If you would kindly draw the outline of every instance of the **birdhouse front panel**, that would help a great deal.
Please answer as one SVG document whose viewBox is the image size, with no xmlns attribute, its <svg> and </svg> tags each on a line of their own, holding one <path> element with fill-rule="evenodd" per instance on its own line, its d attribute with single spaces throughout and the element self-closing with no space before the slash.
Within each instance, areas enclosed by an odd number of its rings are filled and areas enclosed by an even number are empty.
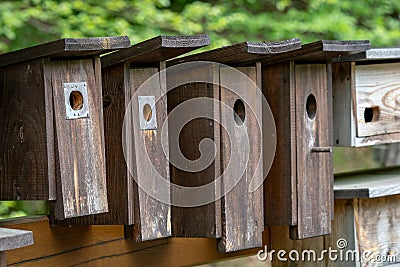
<svg viewBox="0 0 400 267">
<path fill-rule="evenodd" d="M 220 93 L 221 139 L 222 155 L 221 159 L 222 189 L 223 196 L 222 201 L 223 213 L 222 237 L 219 243 L 219 250 L 227 252 L 262 246 L 262 233 L 264 229 L 263 198 L 263 190 L 262 183 L 263 177 L 262 140 L 262 106 L 261 91 L 257 90 L 257 72 L 255 67 L 240 67 L 236 69 L 225 67 L 220 67 Z M 258 71 L 262 70 L 259 65 Z"/>
<path fill-rule="evenodd" d="M 127 164 L 135 181 L 133 188 L 135 193 L 133 197 L 134 212 L 133 216 L 134 220 L 133 238 L 139 241 L 144 241 L 159 238 L 171 236 L 171 217 L 170 194 L 169 177 L 170 177 L 168 160 L 169 156 L 168 136 L 163 134 L 162 129 L 168 130 L 168 124 L 166 120 L 167 113 L 166 84 L 165 76 L 156 68 L 130 69 L 130 92 L 127 92 L 131 101 L 127 108 L 131 109 L 132 128 L 126 131 L 127 149 L 126 155 L 135 161 Z M 133 139 L 128 141 L 129 137 Z"/>
<path fill-rule="evenodd" d="M 296 160 L 297 164 L 297 195 L 298 203 L 297 226 L 292 227 L 291 232 L 291 238 L 300 239 L 315 236 L 329 234 L 331 230 L 331 216 L 333 201 L 333 173 L 331 139 L 329 121 L 328 83 L 327 78 L 328 73 L 326 64 L 298 64 L 295 66 L 296 100 L 296 141 L 297 155 Z"/>
<path fill-rule="evenodd" d="M 103 110 L 100 59 L 82 59 L 78 60 L 59 60 L 47 61 L 45 65 L 45 81 L 46 91 L 53 96 L 55 140 L 55 144 L 57 148 L 56 161 L 60 167 L 56 169 L 57 189 L 62 197 L 56 199 L 55 206 L 55 215 L 57 219 L 61 219 L 100 213 L 108 211 L 106 182 L 103 119 Z"/>
</svg>

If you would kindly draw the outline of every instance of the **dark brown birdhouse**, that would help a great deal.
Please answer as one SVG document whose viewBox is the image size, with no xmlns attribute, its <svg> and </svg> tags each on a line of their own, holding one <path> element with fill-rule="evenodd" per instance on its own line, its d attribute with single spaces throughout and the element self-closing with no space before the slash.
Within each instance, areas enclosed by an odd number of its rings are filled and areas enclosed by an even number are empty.
<svg viewBox="0 0 400 267">
<path fill-rule="evenodd" d="M 109 213 L 72 220 L 76 223 L 97 224 L 126 224 L 125 232 L 128 237 L 132 237 L 137 241 L 144 241 L 171 236 L 170 216 L 171 217 L 169 182 L 170 178 L 168 155 L 168 137 L 166 81 L 165 68 L 165 61 L 198 48 L 208 45 L 211 39 L 205 34 L 190 36 L 159 36 L 134 45 L 129 48 L 102 57 L 105 141 L 107 164 L 107 183 L 109 206 Z M 152 181 L 157 177 L 163 180 L 159 183 Z M 146 183 L 151 188 L 146 188 L 142 183 Z M 163 126 L 166 131 L 162 132 Z"/>
<path fill-rule="evenodd" d="M 379 49 L 373 49 L 357 54 L 340 58 L 333 65 L 333 124 L 334 144 L 337 146 L 351 146 L 356 147 L 400 142 L 400 48 L 383 48 Z"/>
<path fill-rule="evenodd" d="M 167 74 L 168 86 L 184 83 L 176 80 L 185 80 L 185 83 L 168 92 L 168 106 L 170 134 L 170 154 L 179 149 L 184 156 L 195 165 L 197 161 L 211 156 L 210 164 L 199 170 L 171 165 L 171 182 L 188 188 L 194 187 L 192 198 L 194 206 L 184 206 L 172 207 L 172 230 L 175 237 L 208 237 L 219 238 L 218 250 L 227 252 L 262 246 L 262 232 L 264 228 L 263 207 L 263 190 L 262 186 L 264 161 L 262 152 L 263 140 L 261 135 L 263 128 L 263 112 L 262 92 L 256 88 L 261 88 L 261 65 L 259 61 L 272 55 L 301 48 L 298 38 L 286 41 L 273 43 L 265 42 L 246 42 L 205 52 L 174 60 L 171 64 L 183 71 L 178 75 Z M 185 125 L 175 122 L 181 117 L 172 115 L 177 112 L 194 118 Z M 209 200 L 202 194 L 204 203 L 197 201 L 199 192 L 203 192 L 205 184 L 213 186 L 208 194 Z M 251 190 L 252 181 L 260 181 L 260 187 Z M 275 133 L 273 128 L 272 132 L 266 133 L 264 137 L 275 139 Z M 180 191 L 172 192 L 171 199 L 180 198 Z M 179 126 L 184 126 L 179 133 L 174 128 Z M 201 117 L 196 118 L 199 110 L 203 112 Z M 207 145 L 207 140 L 211 140 L 215 145 Z M 274 121 L 270 116 L 270 123 Z M 178 143 L 172 141 L 180 139 Z"/>
<path fill-rule="evenodd" d="M 273 56 L 262 62 L 262 86 L 264 94 L 272 110 L 277 131 L 277 145 L 275 159 L 264 185 L 264 193 L 265 221 L 266 225 L 291 225 L 290 238 L 299 239 L 328 234 L 331 232 L 331 221 L 333 217 L 333 183 L 332 146 L 332 81 L 331 60 L 342 56 L 367 50 L 370 46 L 369 41 L 319 41 L 314 43 L 303 45 L 301 49 Z"/>
<path fill-rule="evenodd" d="M 129 47 L 130 43 L 128 37 L 107 37 L 103 38 L 64 39 L 0 55 L 0 200 L 55 200 L 54 216 L 61 219 L 99 213 L 108 212 L 105 164 L 101 75 L 101 68 L 99 54 L 116 49 Z"/>
</svg>

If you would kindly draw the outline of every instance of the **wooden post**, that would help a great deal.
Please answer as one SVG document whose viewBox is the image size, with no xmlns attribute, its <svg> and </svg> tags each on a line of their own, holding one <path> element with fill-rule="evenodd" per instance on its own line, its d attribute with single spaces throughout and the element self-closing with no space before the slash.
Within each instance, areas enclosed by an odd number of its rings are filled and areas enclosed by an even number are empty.
<svg viewBox="0 0 400 267">
<path fill-rule="evenodd" d="M 101 91 L 100 63 L 99 54 L 128 46 L 130 40 L 126 37 L 107 37 L 103 38 L 64 39 L 0 55 L 0 100 L 0 166 L 4 171 L 0 171 L 0 200 L 55 200 L 53 215 L 60 219 L 104 212 L 108 210 L 107 206 L 103 126 Z"/>
<path fill-rule="evenodd" d="M 271 56 L 262 61 L 263 85 L 263 92 L 271 107 L 277 128 L 277 147 L 275 159 L 270 172 L 264 184 L 264 192 L 265 221 L 266 225 L 287 225 L 291 226 L 290 238 L 298 239 L 327 234 L 331 231 L 330 227 L 333 216 L 333 179 L 331 122 L 331 94 L 332 90 L 331 59 L 339 56 L 366 50 L 370 46 L 368 41 L 321 41 L 305 45 L 301 49 Z"/>
<path fill-rule="evenodd" d="M 258 43 L 246 42 L 205 52 L 174 60 L 171 65 L 189 62 L 198 62 L 198 64 L 185 72 L 185 77 L 191 77 L 194 82 L 200 80 L 209 82 L 185 84 L 170 92 L 168 96 L 168 111 L 172 112 L 174 108 L 189 101 L 204 97 L 216 100 L 218 104 L 204 104 L 203 109 L 209 111 L 210 118 L 197 118 L 186 125 L 179 137 L 183 141 L 179 144 L 182 153 L 192 160 L 198 159 L 200 155 L 198 147 L 204 138 L 212 139 L 217 149 L 214 160 L 208 167 L 198 172 L 189 172 L 173 166 L 171 172 L 171 180 L 178 184 L 190 187 L 194 187 L 215 182 L 215 191 L 216 200 L 206 205 L 195 207 L 173 207 L 172 212 L 173 236 L 196 237 L 208 237 L 219 238 L 218 249 L 223 252 L 227 252 L 262 246 L 263 217 L 262 186 L 253 192 L 249 191 L 251 179 L 258 180 L 262 179 L 263 163 L 261 132 L 263 128 L 262 121 L 257 121 L 262 115 L 262 102 L 261 95 L 256 89 L 261 87 L 261 65 L 256 62 L 275 53 L 280 53 L 300 48 L 299 40 L 295 39 L 275 43 Z M 244 171 L 236 185 L 232 188 L 229 180 L 237 175 Z M 167 80 L 170 84 L 181 78 L 168 76 Z M 194 113 L 192 106 L 188 106 L 184 113 Z M 215 64 L 203 64 L 202 61 L 211 61 Z M 232 129 L 230 137 L 225 127 Z M 250 145 L 248 152 L 245 145 L 247 141 Z M 216 182 L 218 177 L 222 178 L 221 183 Z M 219 65 L 214 62 L 223 63 L 228 65 Z M 218 195 L 222 195 L 222 200 L 218 199 Z"/>
</svg>

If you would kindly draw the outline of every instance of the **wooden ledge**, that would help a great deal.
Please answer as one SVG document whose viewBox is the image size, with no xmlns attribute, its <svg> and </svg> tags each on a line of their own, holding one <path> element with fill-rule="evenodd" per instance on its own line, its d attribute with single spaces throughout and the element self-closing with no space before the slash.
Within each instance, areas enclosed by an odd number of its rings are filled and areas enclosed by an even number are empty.
<svg viewBox="0 0 400 267">
<path fill-rule="evenodd" d="M 28 246 L 33 244 L 33 235 L 32 231 L 19 230 L 13 229 L 4 228 L 0 228 L 0 251 L 5 251 L 23 247 Z"/>
<path fill-rule="evenodd" d="M 27 48 L 7 53 L 0 55 L 0 67 L 45 57 L 59 58 L 60 57 L 78 57 L 98 55 L 102 54 L 106 52 L 129 47 L 130 43 L 128 36 L 119 36 L 117 37 L 109 37 L 87 38 L 68 38 L 50 42 Z"/>
<path fill-rule="evenodd" d="M 129 48 L 102 57 L 102 68 L 121 63 L 127 63 L 139 65 L 145 65 L 157 63 L 160 61 L 168 60 L 191 51 L 210 44 L 210 37 L 206 34 L 198 34 L 200 35 L 184 36 L 158 36 L 134 45 Z"/>
<path fill-rule="evenodd" d="M 335 199 L 343 199 L 366 198 L 373 198 L 400 194 L 400 168 L 395 168 L 378 169 L 367 171 L 335 175 L 334 186 L 334 191 Z"/>
<path fill-rule="evenodd" d="M 91 226 L 67 225 L 58 225 L 50 228 L 47 216 L 37 216 L 33 218 L 27 217 L 3 221 L 0 221 L 0 225 L 6 224 L 8 228 L 15 228 L 33 231 L 35 238 L 35 245 L 23 248 L 23 253 L 19 250 L 7 252 L 7 261 L 8 265 L 29 266 L 62 266 L 83 265 L 108 266 L 112 265 L 127 266 L 158 266 L 162 267 L 194 265 L 247 255 L 256 255 L 260 248 L 220 254 L 217 250 L 217 239 L 205 238 L 167 238 L 139 243 L 133 240 L 124 238 L 124 225 L 95 225 Z"/>
</svg>

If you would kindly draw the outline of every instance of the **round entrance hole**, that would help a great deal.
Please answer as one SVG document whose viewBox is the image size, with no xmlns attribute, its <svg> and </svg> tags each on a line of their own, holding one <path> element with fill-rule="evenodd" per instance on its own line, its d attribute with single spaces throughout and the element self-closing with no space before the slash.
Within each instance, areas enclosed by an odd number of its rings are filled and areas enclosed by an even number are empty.
<svg viewBox="0 0 400 267">
<path fill-rule="evenodd" d="M 148 122 L 151 120 L 152 116 L 152 109 L 150 105 L 149 104 L 145 104 L 143 107 L 143 116 L 147 123 Z"/>
<path fill-rule="evenodd" d="M 242 125 L 245 119 L 245 106 L 242 100 L 238 99 L 237 99 L 234 104 L 233 111 L 234 109 L 234 119 L 237 125 Z"/>
<path fill-rule="evenodd" d="M 78 91 L 72 91 L 70 94 L 69 99 L 69 103 L 72 109 L 77 111 L 82 109 L 83 107 L 83 95 Z"/>
<path fill-rule="evenodd" d="M 317 109 L 317 105 L 315 96 L 312 94 L 310 94 L 307 99 L 306 104 L 306 111 L 308 116 L 312 121 L 315 118 Z"/>
</svg>

